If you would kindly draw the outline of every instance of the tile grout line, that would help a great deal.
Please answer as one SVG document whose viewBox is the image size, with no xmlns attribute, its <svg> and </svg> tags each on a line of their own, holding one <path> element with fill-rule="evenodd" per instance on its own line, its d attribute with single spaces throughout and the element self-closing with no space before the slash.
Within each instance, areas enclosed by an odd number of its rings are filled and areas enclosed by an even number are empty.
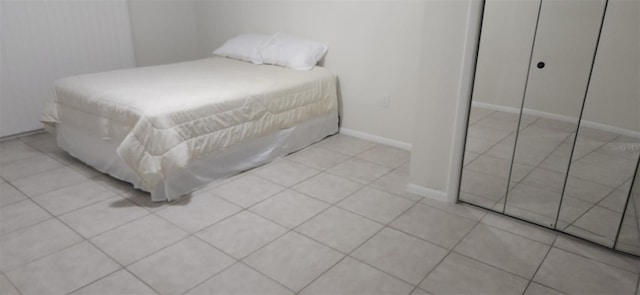
<svg viewBox="0 0 640 295">
<path fill-rule="evenodd" d="M 465 218 L 463 217 L 458 215 L 439 208 L 430 206 L 427 204 L 422 203 L 421 200 L 416 201 L 412 200 L 410 200 L 414 202 L 414 204 L 402 213 L 395 218 L 394 220 L 403 215 L 407 211 L 412 208 L 419 203 L 426 206 L 431 207 L 450 214 L 455 215 L 460 218 Z M 284 235 L 292 231 L 295 231 L 295 229 L 305 223 L 314 218 L 318 215 L 332 207 L 335 207 L 340 208 L 337 205 L 340 201 L 337 202 L 332 204 L 329 204 L 330 206 L 324 210 L 317 214 L 304 221 L 295 227 L 289 230 L 283 234 Z M 213 226 L 218 223 L 231 217 L 241 212 L 246 210 L 249 211 L 248 208 L 250 207 L 245 208 L 241 206 L 240 207 L 244 208 L 240 210 L 232 215 L 228 216 L 223 219 L 219 221 L 206 227 L 205 226 L 205 230 L 207 228 Z M 241 263 L 245 265 L 247 264 L 241 260 L 247 257 L 265 247 L 266 247 L 266 245 L 260 248 L 259 248 L 250 254 L 245 257 L 241 259 L 236 259 L 232 256 L 230 255 L 235 261 L 236 262 L 230 265 L 234 265 L 237 263 Z M 389 226 L 390 222 L 382 227 L 381 229 L 364 242 L 363 243 L 363 244 L 376 235 L 382 230 L 385 228 L 389 227 L 391 229 L 398 230 Z M 143 205 L 139 204 L 128 198 L 123 196 L 125 194 L 123 194 L 118 195 L 124 199 L 125 199 L 134 203 L 138 206 L 144 208 L 148 211 L 150 211 L 150 210 L 145 208 Z M 370 187 L 378 178 L 377 179 L 368 183 L 363 185 L 361 188 L 356 191 L 357 192 L 361 190 L 366 187 Z M 185 237 L 185 239 L 189 236 L 195 236 L 193 237 L 200 239 L 198 240 L 202 240 L 201 238 L 196 235 L 196 234 L 200 232 L 204 229 L 194 233 L 188 233 L 187 237 Z M 327 170 L 320 170 L 321 172 L 315 174 L 299 182 L 298 184 L 302 182 L 306 181 L 306 180 L 319 174 Z M 159 216 L 155 214 L 156 213 L 152 211 L 150 214 L 147 214 L 139 218 L 140 219 L 148 216 L 152 214 L 157 216 L 165 220 L 162 216 Z M 400 168 L 398 166 L 397 168 L 393 168 L 382 176 L 380 177 L 383 177 L 396 170 Z M 330 248 L 334 250 L 337 250 L 316 240 L 309 237 L 307 238 L 309 238 L 317 242 Z M 117 227 L 115 227 L 118 228 L 124 226 L 135 221 L 135 219 Z M 338 263 L 346 257 L 348 256 L 355 260 L 361 261 L 357 259 L 352 257 L 347 254 L 346 256 L 341 259 Z M 293 190 L 292 187 L 296 185 L 298 185 L 296 184 L 293 185 L 285 188 L 286 191 L 288 189 Z M 386 192 L 394 196 L 405 198 L 403 197 L 390 192 Z M 228 200 L 221 198 L 216 195 L 213 197 L 217 197 L 221 199 L 230 203 L 234 203 L 233 202 L 229 202 Z M 465 234 L 465 235 L 456 245 L 461 241 L 468 235 L 471 230 L 469 232 Z M 220 271 L 212 276 L 213 277 L 225 271 L 223 270 Z M 481 222 L 480 220 L 481 219 L 477 220 L 475 226 L 474 224 L 474 229 L 477 224 Z M 145 258 L 158 252 L 162 250 L 159 250 L 147 256 L 145 256 Z M 269 221 L 274 222 L 264 217 L 258 214 L 258 216 L 259 216 Z M 329 269 L 327 269 L 327 271 L 335 267 L 335 263 L 333 266 L 329 267 Z M 453 251 L 453 247 L 447 254 L 448 255 L 444 257 L 446 258 L 449 254 L 449 253 Z M 304 166 L 307 166 L 294 160 L 291 161 L 293 161 Z M 316 280 L 324 274 L 324 273 L 315 278 L 314 281 Z M 85 238 L 81 235 L 80 235 L 83 239 L 88 241 L 90 239 Z M 362 246 L 362 244 L 361 243 L 358 247 L 354 248 L 354 249 L 352 252 L 356 249 Z M 280 236 L 275 238 L 273 241 L 277 240 L 283 235 Z M 115 228 L 105 231 L 106 232 L 108 232 L 114 230 Z M 415 238 L 419 238 L 421 240 L 428 242 L 432 244 L 431 242 L 424 240 L 418 237 Z M 364 263 L 368 265 L 377 269 L 376 267 L 372 266 L 367 263 L 363 262 Z M 307 236 L 301 233 L 295 232 L 306 237 L 307 237 Z M 130 271 L 125 267 L 121 267 L 122 270 L 122 268 L 128 271 Z M 352 195 L 349 195 L 342 199 L 343 200 L 347 198 Z M 164 209 L 160 209 L 159 211 L 165 210 L 167 208 L 162 208 Z M 218 249 L 218 248 L 212 245 L 211 245 L 213 248 Z M 202 282 L 205 282 L 211 278 L 207 278 L 207 279 Z M 351 158 L 353 158 L 357 156 L 356 154 L 355 156 L 351 156 Z M 311 198 L 317 199 L 315 197 L 309 196 Z M 95 235 L 97 236 L 104 233 L 105 232 Z M 570 251 L 567 252 L 575 254 L 577 254 Z M 140 259 L 135 262 L 145 259 L 143 258 Z M 226 252 L 222 251 L 222 253 L 224 253 L 228 255 Z M 273 196 L 271 196 L 266 199 L 272 198 Z M 68 227 L 68 225 L 67 225 L 63 222 L 64 225 Z M 203 242 L 207 243 L 209 246 L 210 244 L 205 241 Z M 348 210 L 346 210 L 352 213 L 355 213 Z M 274 196 L 277 195 L 279 192 L 275 194 L 274 195 Z M 28 195 L 27 198 L 31 199 Z M 101 250 L 100 248 L 96 246 L 96 248 L 100 249 Z M 441 263 L 444 258 L 439 262 Z M 272 280 L 269 276 L 267 276 L 267 277 Z M 308 287 L 308 285 L 303 288 L 303 289 L 307 287 Z M 314 169 L 318 170 L 320 169 L 312 168 Z M 51 218 L 50 218 L 46 220 L 51 220 Z M 178 226 L 178 228 L 182 229 L 182 228 Z M 456 252 L 457 254 L 461 255 L 463 254 L 460 254 Z M 389 275 L 391 274 L 389 274 L 383 271 L 385 273 Z M 530 284 L 532 280 L 532 278 L 529 283 Z M 303 194 L 306 196 L 307 196 L 306 194 L 302 193 Z M 339 251 L 337 251 L 340 253 L 343 253 Z M 393 277 L 396 277 L 392 275 L 390 275 Z M 318 199 L 316 200 L 323 201 Z M 343 176 L 339 176 L 337 177 L 341 177 Z M 361 215 L 355 214 L 359 216 Z M 414 235 L 408 234 L 412 236 Z M 553 248 L 553 246 L 549 248 Z M 433 268 L 435 269 L 437 266 Z M 417 287 L 413 289 L 415 290 Z M 404 165 L 403 163 L 401 166 Z M 111 256 L 106 255 L 109 257 Z M 538 269 L 540 266 L 539 264 Z M 262 272 L 257 271 L 260 273 Z M 145 281 L 140 280 L 143 282 Z M 341 208 L 341 209 L 345 209 L 343 208 Z M 430 270 L 433 271 L 433 270 L 434 269 Z M 94 178 L 89 178 L 92 179 Z M 8 183 L 10 184 L 9 181 Z M 258 203 L 254 204 L 255 205 Z M 252 213 L 255 214 L 257 213 Z M 53 217 L 56 218 L 58 217 Z M 404 233 L 407 234 L 409 233 Z M 514 234 L 516 233 L 511 233 Z M 73 244 L 76 245 L 78 244 Z M 545 258 L 546 260 L 546 255 Z M 250 265 L 249 267 L 251 268 Z M 363 158 L 362 160 L 364 160 Z M 375 162 L 374 164 L 376 164 Z M 313 167 L 309 167 L 311 168 Z M 362 217 L 364 217 L 363 215 Z M 172 222 L 171 224 L 173 224 Z M 487 225 L 486 223 L 485 225 Z M 31 224 L 30 226 L 32 226 Z M 489 224 L 488 226 L 490 226 Z M 29 227 L 28 225 L 27 227 Z M 502 230 L 501 228 L 500 230 Z M 400 232 L 402 232 L 401 230 Z M 95 237 L 94 235 L 93 237 Z M 69 247 L 71 247 L 70 245 Z M 168 245 L 167 247 L 169 247 Z M 593 260 L 592 258 L 591 260 Z M 132 262 L 131 264 L 133 264 Z M 117 269 L 116 271 L 118 271 Z M 404 281 L 403 279 L 402 281 Z M 410 285 L 412 285 L 411 283 Z M 455 246 L 454 247 L 455 249 Z M 548 255 L 548 252 L 547 253 Z M 542 262 L 541 263 L 542 265 Z M 428 277 L 428 274 L 427 275 Z M 535 277 L 535 274 L 534 275 Z M 424 278 L 423 279 L 424 281 Z M 419 287 L 419 284 L 418 285 Z"/>
<path fill-rule="evenodd" d="M 463 240 L 476 228 L 479 223 L 479 221 L 475 223 L 473 227 L 450 248 L 447 253 L 420 281 L 410 293 L 410 294 L 416 291 L 415 290 L 419 288 L 431 293 L 430 291 L 422 288 L 420 288 L 420 286 L 433 271 L 449 256 L 462 240 Z"/>
<path fill-rule="evenodd" d="M 92 242 L 91 240 L 85 237 L 56 216 L 52 214 L 47 210 L 39 204 L 34 202 L 38 206 L 54 217 L 47 220 L 55 219 L 62 224 L 67 228 L 77 234 L 82 240 L 78 242 L 58 250 L 45 256 L 39 258 L 23 264 L 13 270 L 17 270 L 37 261 L 41 260 L 69 249 L 74 246 L 79 245 L 86 242 L 93 247 L 99 251 L 104 255 L 110 260 L 119 266 L 116 270 L 94 280 L 68 293 L 69 294 L 87 286 L 120 270 L 126 268 L 103 250 Z M 143 217 L 140 217 L 126 223 L 127 224 Z M 148 214 L 143 216 L 147 216 L 151 214 L 147 209 Z M 150 285 L 149 287 L 157 293 Z M 144 284 L 148 286 L 145 282 L 141 280 Z M 8 281 L 10 279 L 7 277 Z"/>
<path fill-rule="evenodd" d="M 338 264 L 348 257 L 352 259 L 356 260 L 367 265 L 392 277 L 398 279 L 397 277 L 379 269 L 367 263 L 363 262 L 356 258 L 351 256 L 351 254 L 361 247 L 387 227 L 391 223 L 415 206 L 418 202 L 417 201 L 411 206 L 410 206 L 388 223 L 384 225 L 377 231 L 372 235 L 361 243 L 359 244 L 352 250 L 324 271 L 322 272 L 312 280 L 302 287 L 296 294 L 298 294 L 305 289 L 311 285 L 326 273 L 332 269 Z M 401 279 L 400 280 L 405 283 L 407 282 Z M 335 250 L 342 254 L 343 252 Z M 408 284 L 411 286 L 414 284 Z M 324 245 L 324 243 L 321 244 Z"/>
<path fill-rule="evenodd" d="M 526 286 L 522 293 L 524 295 L 524 294 L 534 280 L 542 265 L 546 260 L 549 254 L 554 247 L 553 246 L 553 245 L 557 239 L 557 237 L 556 235 L 552 244 L 547 251 L 543 259 L 541 260 L 532 276 Z"/>
</svg>

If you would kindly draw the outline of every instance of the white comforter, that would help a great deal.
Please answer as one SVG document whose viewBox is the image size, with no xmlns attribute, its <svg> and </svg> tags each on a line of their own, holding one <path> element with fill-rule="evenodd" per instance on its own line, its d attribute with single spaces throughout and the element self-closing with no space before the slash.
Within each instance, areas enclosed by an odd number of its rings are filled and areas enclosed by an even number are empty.
<svg viewBox="0 0 640 295">
<path fill-rule="evenodd" d="M 46 104 L 41 121 L 53 129 L 56 124 L 69 124 L 100 136 L 105 140 L 119 142 L 117 152 L 139 177 L 144 190 L 152 191 L 168 176 L 187 166 L 193 159 L 230 147 L 236 143 L 278 130 L 288 128 L 301 122 L 337 111 L 337 104 L 335 76 L 325 69 L 318 67 L 306 73 L 273 66 L 257 65 L 217 57 L 196 61 L 75 76 L 60 80 L 55 83 L 52 99 Z"/>
</svg>

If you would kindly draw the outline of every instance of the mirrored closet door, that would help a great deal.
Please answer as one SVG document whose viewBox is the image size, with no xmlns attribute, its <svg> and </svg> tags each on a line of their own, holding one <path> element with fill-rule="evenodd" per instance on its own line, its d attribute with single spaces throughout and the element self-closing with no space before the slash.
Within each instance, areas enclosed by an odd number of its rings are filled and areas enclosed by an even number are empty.
<svg viewBox="0 0 640 295">
<path fill-rule="evenodd" d="M 466 139 L 459 200 L 584 238 L 609 247 L 616 246 L 616 236 L 629 237 L 628 230 L 620 230 L 621 223 L 630 223 L 637 214 L 629 208 L 628 202 L 640 149 L 640 94 L 637 86 L 640 51 L 638 47 L 638 28 L 628 26 L 639 22 L 637 13 L 631 12 L 640 1 L 614 0 L 528 0 L 509 1 L 486 0 L 485 4 Z M 628 217 L 622 218 L 626 209 Z"/>
</svg>

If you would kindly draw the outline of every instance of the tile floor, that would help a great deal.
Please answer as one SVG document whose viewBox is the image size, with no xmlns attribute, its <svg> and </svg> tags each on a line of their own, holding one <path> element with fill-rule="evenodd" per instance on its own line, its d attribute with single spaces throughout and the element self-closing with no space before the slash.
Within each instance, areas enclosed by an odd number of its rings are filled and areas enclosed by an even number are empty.
<svg viewBox="0 0 640 295">
<path fill-rule="evenodd" d="M 464 205 L 437 202 L 405 192 L 409 156 L 407 152 L 342 135 L 334 136 L 280 160 L 195 192 L 192 196 L 173 203 L 151 203 L 148 195 L 132 190 L 130 186 L 100 174 L 61 152 L 50 135 L 39 134 L 0 143 L 0 294 L 339 294 L 638 294 L 639 260 L 550 231 Z"/>
</svg>

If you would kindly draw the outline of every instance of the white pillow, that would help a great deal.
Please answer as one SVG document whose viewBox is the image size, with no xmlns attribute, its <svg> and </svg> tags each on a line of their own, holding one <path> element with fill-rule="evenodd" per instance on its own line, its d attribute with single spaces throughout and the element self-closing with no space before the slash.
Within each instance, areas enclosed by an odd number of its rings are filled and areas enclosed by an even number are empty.
<svg viewBox="0 0 640 295">
<path fill-rule="evenodd" d="M 301 39 L 277 32 L 264 48 L 260 52 L 261 61 L 265 64 L 270 64 L 282 66 L 297 70 L 302 70 L 307 71 L 312 69 L 323 57 L 327 51 L 328 47 L 326 44 L 310 40 Z"/>
<path fill-rule="evenodd" d="M 259 54 L 260 50 L 274 37 L 270 35 L 258 34 L 243 34 L 232 38 L 225 42 L 220 48 L 216 49 L 212 54 L 216 55 L 251 62 L 255 64 L 263 64 Z"/>
</svg>

